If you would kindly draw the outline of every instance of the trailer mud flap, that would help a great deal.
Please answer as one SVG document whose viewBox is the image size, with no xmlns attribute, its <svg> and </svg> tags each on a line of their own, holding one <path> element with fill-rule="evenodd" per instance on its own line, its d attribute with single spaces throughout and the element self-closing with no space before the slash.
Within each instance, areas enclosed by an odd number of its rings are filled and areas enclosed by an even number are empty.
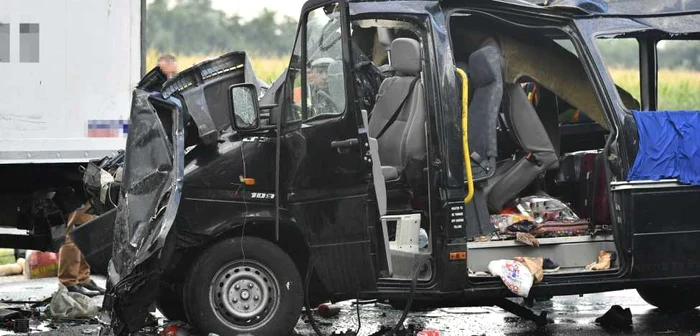
<svg viewBox="0 0 700 336">
<path fill-rule="evenodd" d="M 183 117 L 175 103 L 164 100 L 138 89 L 133 94 L 130 129 L 127 144 L 123 183 L 116 215 L 112 259 L 109 264 L 109 279 L 112 284 L 104 304 L 104 312 L 111 312 L 110 321 L 115 334 L 120 335 L 138 330 L 145 322 L 150 304 L 154 301 L 162 268 L 168 263 L 168 254 L 162 251 L 178 210 L 181 194 L 184 165 L 184 148 Z"/>
</svg>

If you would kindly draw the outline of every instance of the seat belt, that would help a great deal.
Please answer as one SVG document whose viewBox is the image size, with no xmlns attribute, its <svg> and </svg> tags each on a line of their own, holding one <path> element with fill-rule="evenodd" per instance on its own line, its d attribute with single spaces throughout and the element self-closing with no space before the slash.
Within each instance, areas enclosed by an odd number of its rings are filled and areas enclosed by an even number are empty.
<svg viewBox="0 0 700 336">
<path fill-rule="evenodd" d="M 396 120 L 408 99 L 411 95 L 416 84 L 420 79 L 420 75 L 411 82 L 406 94 L 402 101 L 398 107 L 384 126 L 378 134 L 375 139 L 379 139 Z"/>
</svg>

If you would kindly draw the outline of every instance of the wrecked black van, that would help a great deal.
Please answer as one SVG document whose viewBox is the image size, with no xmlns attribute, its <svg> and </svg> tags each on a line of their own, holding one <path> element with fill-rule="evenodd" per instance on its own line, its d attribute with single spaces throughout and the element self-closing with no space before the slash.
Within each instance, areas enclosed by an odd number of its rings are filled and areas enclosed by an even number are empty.
<svg viewBox="0 0 700 336">
<path fill-rule="evenodd" d="M 654 1 L 533 0 L 349 1 L 309 0 L 304 6 L 288 69 L 269 89 L 258 81 L 243 53 L 195 66 L 151 91 L 142 87 L 134 92 L 123 179 L 117 209 L 105 307 L 115 332 L 123 335 L 141 328 L 154 302 L 168 318 L 188 321 L 203 331 L 221 334 L 282 335 L 291 332 L 304 306 L 327 300 L 377 298 L 405 308 L 413 304 L 432 306 L 496 305 L 543 325 L 547 320 L 504 298 L 517 295 L 535 298 L 636 288 L 646 301 L 662 309 L 679 310 L 700 306 L 700 227 L 695 210 L 700 201 L 696 147 L 700 116 L 697 105 L 684 112 L 659 109 L 658 47 L 664 41 L 698 41 L 700 37 L 700 3 L 677 0 Z M 639 88 L 630 92 L 615 83 L 599 45 L 623 40 L 638 47 Z M 532 286 L 520 287 L 515 275 L 527 266 Z"/>
</svg>

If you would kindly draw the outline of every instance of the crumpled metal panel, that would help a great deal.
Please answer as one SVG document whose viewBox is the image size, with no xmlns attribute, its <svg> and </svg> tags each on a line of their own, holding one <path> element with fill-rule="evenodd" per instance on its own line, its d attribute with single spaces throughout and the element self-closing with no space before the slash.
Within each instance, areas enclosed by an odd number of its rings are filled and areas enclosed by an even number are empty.
<svg viewBox="0 0 700 336">
<path fill-rule="evenodd" d="M 158 283 L 160 265 L 166 262 L 159 253 L 165 244 L 165 240 L 177 214 L 181 194 L 184 165 L 184 153 L 183 118 L 177 106 L 164 101 L 159 102 L 151 93 L 136 89 L 133 95 L 130 131 L 128 135 L 123 184 L 115 222 L 113 253 L 109 268 L 110 280 L 114 285 L 108 296 L 106 308 L 113 308 L 112 326 L 118 334 L 139 329 L 148 313 L 148 307 L 153 300 Z M 155 109 L 154 103 L 167 108 Z M 167 132 L 166 127 L 173 131 Z"/>
<path fill-rule="evenodd" d="M 219 137 L 219 132 L 230 126 L 230 120 L 228 106 L 228 95 L 227 91 L 230 85 L 247 82 L 254 84 L 261 96 L 270 86 L 257 77 L 245 52 L 236 51 L 197 64 L 181 72 L 176 76 L 163 84 L 162 92 L 165 99 L 173 96 L 181 98 L 185 103 L 186 111 L 192 118 L 197 126 L 198 134 L 202 142 L 207 145 L 214 145 Z"/>
</svg>

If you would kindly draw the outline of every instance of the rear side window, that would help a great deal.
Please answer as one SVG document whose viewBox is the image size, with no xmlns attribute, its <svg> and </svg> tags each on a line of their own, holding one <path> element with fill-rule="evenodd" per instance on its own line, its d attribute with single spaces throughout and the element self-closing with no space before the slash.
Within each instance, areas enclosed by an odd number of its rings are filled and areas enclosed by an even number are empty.
<svg viewBox="0 0 700 336">
<path fill-rule="evenodd" d="M 34 63 L 39 62 L 40 50 L 40 37 L 39 24 L 35 23 L 20 23 L 20 62 L 27 63 Z"/>
<path fill-rule="evenodd" d="M 609 39 L 601 38 L 595 41 L 612 78 L 616 85 L 621 99 L 628 109 L 637 111 L 640 107 L 641 96 L 640 81 L 640 63 L 639 44 L 637 40 L 632 38 L 613 38 Z"/>
<path fill-rule="evenodd" d="M 658 110 L 696 110 L 700 109 L 700 41 L 696 40 L 666 40 L 657 43 L 658 66 Z"/>
<path fill-rule="evenodd" d="M 9 62 L 10 54 L 10 25 L 5 23 L 0 23 L 0 63 Z"/>
</svg>

